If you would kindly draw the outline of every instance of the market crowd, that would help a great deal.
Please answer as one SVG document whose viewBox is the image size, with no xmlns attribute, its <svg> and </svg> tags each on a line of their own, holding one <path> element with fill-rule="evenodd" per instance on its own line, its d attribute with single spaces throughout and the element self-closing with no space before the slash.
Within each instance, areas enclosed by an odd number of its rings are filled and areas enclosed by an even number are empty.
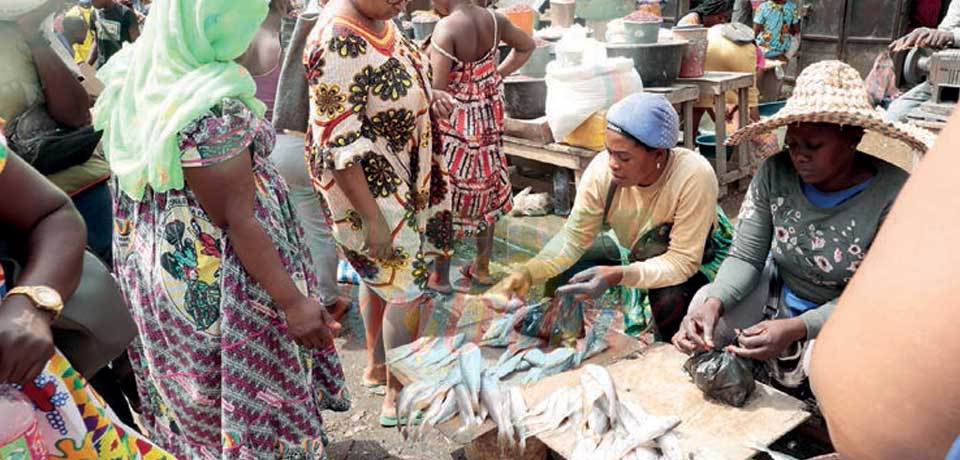
<svg viewBox="0 0 960 460">
<path fill-rule="evenodd" d="M 766 381 L 796 395 L 818 398 L 839 452 L 852 458 L 942 458 L 960 432 L 956 366 L 954 262 L 948 235 L 959 214 L 944 198 L 956 167 L 957 127 L 950 125 L 910 179 L 908 172 L 858 149 L 866 133 L 884 136 L 922 154 L 934 144 L 932 134 L 888 120 L 870 104 L 863 78 L 850 65 L 830 60 L 807 66 L 781 112 L 761 120 L 755 88 L 751 89 L 749 125 L 739 127 L 730 142 L 770 146 L 750 185 L 734 225 L 718 204 L 718 182 L 708 159 L 679 146 L 678 112 L 664 97 L 648 93 L 628 95 L 606 111 L 606 145 L 584 172 L 569 219 L 540 253 L 498 281 L 490 269 L 495 224 L 512 209 L 513 196 L 504 145 L 503 79 L 522 67 L 536 47 L 535 40 L 500 13 L 466 0 L 433 0 L 440 21 L 425 44 L 407 38 L 399 20 L 405 0 L 334 0 L 302 3 L 283 0 L 0 0 L 0 221 L 0 397 L 15 387 L 43 413 L 39 429 L 49 454 L 73 458 L 323 458 L 332 433 L 324 432 L 322 411 L 348 411 L 352 400 L 333 340 L 352 301 L 339 290 L 338 270 L 356 277 L 366 337 L 365 387 L 386 387 L 379 422 L 384 427 L 398 426 L 396 399 L 401 386 L 386 364 L 385 352 L 416 340 L 422 312 L 458 296 L 450 281 L 457 242 L 477 247 L 475 258 L 459 269 L 463 278 L 494 293 L 523 298 L 541 284 L 547 296 L 602 297 L 616 291 L 627 335 L 650 334 L 686 353 L 719 348 L 761 362 Z M 753 9 L 752 27 L 730 24 L 734 0 L 705 0 L 680 22 L 710 28 L 707 70 L 759 72 L 767 59 L 791 60 L 797 40 L 799 16 L 791 1 L 767 0 Z M 953 46 L 953 37 L 921 30 L 894 46 Z M 697 115 L 732 120 L 732 114 L 713 114 L 713 98 L 703 99 Z M 782 147 L 773 133 L 786 128 Z M 511 49 L 501 60 L 500 43 Z"/>
</svg>

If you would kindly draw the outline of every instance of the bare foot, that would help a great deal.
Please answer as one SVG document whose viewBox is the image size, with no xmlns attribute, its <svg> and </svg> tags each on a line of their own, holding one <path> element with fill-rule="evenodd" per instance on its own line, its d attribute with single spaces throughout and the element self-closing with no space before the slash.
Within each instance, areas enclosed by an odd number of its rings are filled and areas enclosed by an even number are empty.
<svg viewBox="0 0 960 460">
<path fill-rule="evenodd" d="M 386 366 L 382 364 L 371 367 L 364 368 L 363 381 L 363 385 L 366 387 L 376 387 L 385 385 L 387 380 L 386 371 Z"/>
<path fill-rule="evenodd" d="M 449 280 L 449 276 L 442 275 L 436 271 L 433 271 L 430 276 L 427 283 L 428 288 L 441 294 L 448 295 L 453 293 L 453 288 Z"/>
<path fill-rule="evenodd" d="M 475 264 L 470 264 L 463 267 L 461 271 L 465 277 L 472 279 L 477 284 L 484 286 L 492 286 L 496 283 L 490 274 L 488 268 L 483 270 L 477 268 Z"/>
</svg>

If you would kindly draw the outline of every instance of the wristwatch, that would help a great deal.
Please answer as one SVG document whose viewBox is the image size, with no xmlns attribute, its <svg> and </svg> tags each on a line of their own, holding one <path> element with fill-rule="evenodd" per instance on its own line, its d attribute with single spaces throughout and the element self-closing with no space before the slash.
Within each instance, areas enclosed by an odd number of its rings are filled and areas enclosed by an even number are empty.
<svg viewBox="0 0 960 460">
<path fill-rule="evenodd" d="M 63 308 L 63 302 L 61 297 L 57 291 L 47 286 L 19 286 L 12 289 L 4 296 L 4 300 L 15 295 L 25 295 L 32 301 L 37 309 L 52 313 L 55 321 L 60 315 Z"/>
</svg>

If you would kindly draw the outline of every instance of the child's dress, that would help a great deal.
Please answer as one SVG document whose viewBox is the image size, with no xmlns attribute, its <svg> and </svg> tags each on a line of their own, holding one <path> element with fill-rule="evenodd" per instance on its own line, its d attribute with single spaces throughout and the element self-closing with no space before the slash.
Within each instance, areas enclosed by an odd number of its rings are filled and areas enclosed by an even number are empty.
<svg viewBox="0 0 960 460">
<path fill-rule="evenodd" d="M 450 177 L 454 223 L 458 236 L 472 235 L 483 231 L 512 209 L 512 193 L 507 162 L 502 149 L 502 137 L 504 117 L 503 81 L 497 70 L 499 39 L 495 14 L 490 11 L 494 21 L 494 43 L 489 52 L 478 61 L 466 63 L 462 62 L 435 43 L 430 44 L 437 51 L 455 62 L 450 74 L 448 91 L 459 102 L 449 119 L 437 121 L 435 132 L 438 137 L 435 143 L 442 151 Z"/>
</svg>

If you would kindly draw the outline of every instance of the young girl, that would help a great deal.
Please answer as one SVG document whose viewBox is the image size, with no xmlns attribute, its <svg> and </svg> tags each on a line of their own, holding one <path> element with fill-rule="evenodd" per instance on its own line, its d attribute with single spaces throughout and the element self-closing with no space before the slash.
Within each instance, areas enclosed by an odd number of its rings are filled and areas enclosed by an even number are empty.
<svg viewBox="0 0 960 460">
<path fill-rule="evenodd" d="M 800 18 L 795 4 L 788 0 L 768 0 L 757 7 L 754 17 L 754 28 L 757 38 L 757 43 L 764 52 L 766 58 L 775 59 L 783 59 L 786 54 L 791 47 L 792 42 L 800 32 Z"/>
<path fill-rule="evenodd" d="M 469 0 L 434 0 L 435 11 L 443 17 L 436 26 L 429 45 L 433 74 L 433 88 L 450 92 L 459 103 L 447 119 L 435 119 L 436 147 L 442 149 L 450 179 L 455 228 L 458 236 L 477 236 L 478 248 L 475 262 L 463 269 L 464 275 L 482 285 L 491 285 L 489 262 L 495 222 L 512 208 L 512 195 L 506 159 L 502 149 L 502 137 L 504 110 L 502 79 L 515 71 L 527 61 L 535 47 L 533 39 L 512 24 L 503 16 L 474 4 Z M 448 278 L 449 260 L 439 263 L 430 285 L 436 290 L 447 293 L 451 291 Z M 498 66 L 498 45 L 502 41 L 513 48 L 506 60 Z"/>
</svg>

